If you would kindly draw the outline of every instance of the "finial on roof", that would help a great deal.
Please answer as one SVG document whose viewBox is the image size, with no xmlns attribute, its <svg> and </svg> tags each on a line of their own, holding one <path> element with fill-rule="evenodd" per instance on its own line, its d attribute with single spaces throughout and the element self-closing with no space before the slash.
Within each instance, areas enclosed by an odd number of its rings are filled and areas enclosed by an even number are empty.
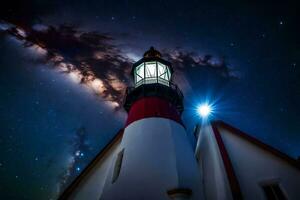
<svg viewBox="0 0 300 200">
<path fill-rule="evenodd" d="M 144 57 L 147 58 L 156 57 L 161 58 L 161 53 L 158 51 L 152 46 L 151 46 L 149 50 L 144 53 Z"/>
</svg>

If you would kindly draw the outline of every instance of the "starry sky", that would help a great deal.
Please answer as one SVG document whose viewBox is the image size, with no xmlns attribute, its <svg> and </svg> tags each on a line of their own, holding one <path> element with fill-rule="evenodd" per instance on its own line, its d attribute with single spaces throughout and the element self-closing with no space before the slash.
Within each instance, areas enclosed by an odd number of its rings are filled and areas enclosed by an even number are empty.
<svg viewBox="0 0 300 200">
<path fill-rule="evenodd" d="M 132 85 L 130 74 L 132 63 L 141 58 L 144 52 L 152 45 L 163 54 L 164 58 L 172 63 L 175 69 L 174 80 L 185 94 L 185 110 L 182 117 L 193 145 L 192 129 L 200 120 L 195 111 L 196 106 L 202 102 L 208 102 L 214 105 L 213 118 L 223 120 L 295 158 L 300 155 L 300 39 L 299 16 L 296 3 L 286 1 L 279 3 L 246 3 L 226 1 L 222 3 L 199 1 L 134 1 L 123 0 L 117 1 L 48 1 L 28 1 L 21 3 L 11 1 L 0 8 L 0 138 L 0 199 L 56 199 L 59 193 L 76 177 L 95 155 L 99 152 L 124 124 L 126 113 L 122 107 L 122 100 L 126 87 Z"/>
</svg>

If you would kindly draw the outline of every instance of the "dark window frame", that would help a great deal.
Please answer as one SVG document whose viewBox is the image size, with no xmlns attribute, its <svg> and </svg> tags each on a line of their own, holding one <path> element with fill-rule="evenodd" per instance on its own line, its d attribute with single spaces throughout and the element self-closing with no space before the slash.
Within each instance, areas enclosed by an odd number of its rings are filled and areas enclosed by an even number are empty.
<svg viewBox="0 0 300 200">
<path fill-rule="evenodd" d="M 284 190 L 278 181 L 270 181 L 260 184 L 262 190 L 264 194 L 266 200 L 288 200 L 288 198 Z"/>
<path fill-rule="evenodd" d="M 123 160 L 124 154 L 124 149 L 122 149 L 117 155 L 116 162 L 115 160 L 114 166 L 112 178 L 112 183 L 115 183 L 117 180 L 120 174 Z"/>
</svg>

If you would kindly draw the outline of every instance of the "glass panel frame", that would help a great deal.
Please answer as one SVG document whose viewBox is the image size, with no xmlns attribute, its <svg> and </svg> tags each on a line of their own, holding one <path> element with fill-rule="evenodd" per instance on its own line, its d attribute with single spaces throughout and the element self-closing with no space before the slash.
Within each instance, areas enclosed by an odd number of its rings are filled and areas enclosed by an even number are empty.
<svg viewBox="0 0 300 200">
<path fill-rule="evenodd" d="M 147 79 L 148 78 L 153 78 L 157 77 L 157 63 L 155 62 L 145 62 L 145 76 L 143 76 Z"/>
<path fill-rule="evenodd" d="M 157 61 L 151 61 L 147 62 L 144 62 L 137 66 L 134 70 L 134 79 L 135 87 L 137 87 L 143 84 L 148 84 L 159 83 L 168 86 L 170 85 L 171 75 L 171 71 L 168 65 L 162 64 L 161 62 Z"/>
<path fill-rule="evenodd" d="M 136 67 L 134 75 L 135 80 L 135 84 L 136 83 L 144 79 L 144 63 L 140 64 L 140 65 Z"/>
</svg>

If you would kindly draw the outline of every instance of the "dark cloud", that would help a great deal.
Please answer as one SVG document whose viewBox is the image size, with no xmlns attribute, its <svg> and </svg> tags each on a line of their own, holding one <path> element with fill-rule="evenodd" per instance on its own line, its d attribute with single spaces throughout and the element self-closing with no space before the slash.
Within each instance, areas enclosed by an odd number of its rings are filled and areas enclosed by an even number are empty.
<svg viewBox="0 0 300 200">
<path fill-rule="evenodd" d="M 121 51 L 117 47 L 113 45 L 113 39 L 108 35 L 95 32 L 83 32 L 72 26 L 64 25 L 54 27 L 53 25 L 43 29 L 23 28 L 16 26 L 12 26 L 5 31 L 23 42 L 25 47 L 35 49 L 37 53 L 45 54 L 45 62 L 53 64 L 54 67 L 62 72 L 70 75 L 75 80 L 90 87 L 94 92 L 105 100 L 117 103 L 116 108 L 120 105 L 124 90 L 130 82 L 129 75 L 130 68 L 133 61 L 128 58 L 123 56 Z"/>
<path fill-rule="evenodd" d="M 235 70 L 229 67 L 224 58 L 219 59 L 215 58 L 211 55 L 207 54 L 201 57 L 198 53 L 189 51 L 185 51 L 180 49 L 170 51 L 164 50 L 164 57 L 169 60 L 172 64 L 175 70 L 174 78 L 176 82 L 180 85 L 185 93 L 187 93 L 192 90 L 195 91 L 199 90 L 203 92 L 203 91 L 208 89 L 211 90 L 213 85 L 217 91 L 225 84 L 230 81 L 239 79 L 239 76 Z M 212 83 L 211 87 L 207 87 L 208 82 Z"/>
</svg>

